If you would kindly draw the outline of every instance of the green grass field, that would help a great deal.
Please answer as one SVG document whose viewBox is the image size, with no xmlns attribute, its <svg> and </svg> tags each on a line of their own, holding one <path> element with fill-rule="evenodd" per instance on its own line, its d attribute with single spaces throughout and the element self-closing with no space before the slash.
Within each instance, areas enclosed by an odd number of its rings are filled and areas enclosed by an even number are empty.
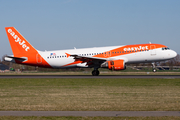
<svg viewBox="0 0 180 120">
<path fill-rule="evenodd" d="M 91 79 L 0 79 L 0 111 L 17 110 L 24 110 L 35 111 L 39 110 L 44 111 L 48 110 L 53 111 L 102 111 L 165 111 L 180 111 L 180 79 L 99 79 L 93 78 Z"/>
<path fill-rule="evenodd" d="M 146 111 L 156 110 L 161 111 L 176 110 L 180 111 L 180 79 L 0 79 L 0 111 L 15 110 L 32 110 L 30 111 L 39 110 L 97 110 L 97 111 L 102 110 L 106 111 L 113 110 L 117 110 Z M 0 120 L 72 120 L 70 119 L 77 120 L 136 120 L 179 120 L 180 117 L 26 117 L 0 116 Z"/>
</svg>

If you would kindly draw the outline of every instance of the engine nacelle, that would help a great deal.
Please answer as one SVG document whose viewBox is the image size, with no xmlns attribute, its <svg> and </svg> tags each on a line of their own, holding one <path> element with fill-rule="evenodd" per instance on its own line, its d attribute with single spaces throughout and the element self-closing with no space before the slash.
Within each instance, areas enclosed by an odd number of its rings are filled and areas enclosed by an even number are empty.
<svg viewBox="0 0 180 120">
<path fill-rule="evenodd" d="M 106 67 L 107 69 L 107 66 L 109 70 L 122 70 L 126 69 L 126 67 L 124 61 L 125 60 L 111 60 L 113 61 L 108 61 L 102 64 L 102 65 L 100 66 L 105 68 Z"/>
</svg>

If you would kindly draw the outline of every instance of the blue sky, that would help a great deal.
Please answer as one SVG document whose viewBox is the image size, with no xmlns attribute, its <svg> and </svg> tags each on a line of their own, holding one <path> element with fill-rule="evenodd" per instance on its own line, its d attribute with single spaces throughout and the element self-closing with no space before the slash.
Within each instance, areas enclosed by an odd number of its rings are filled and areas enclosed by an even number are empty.
<svg viewBox="0 0 180 120">
<path fill-rule="evenodd" d="M 132 44 L 139 44 L 151 42 L 166 45 L 180 54 L 180 0 L 0 0 L 0 35 L 1 39 L 0 50 L 0 57 L 7 54 L 9 55 L 12 54 L 11 48 L 4 28 L 7 27 L 12 26 L 16 28 L 36 49 L 44 51 L 45 50 L 54 50 L 80 48 L 92 47 L 109 46 L 123 45 Z"/>
</svg>

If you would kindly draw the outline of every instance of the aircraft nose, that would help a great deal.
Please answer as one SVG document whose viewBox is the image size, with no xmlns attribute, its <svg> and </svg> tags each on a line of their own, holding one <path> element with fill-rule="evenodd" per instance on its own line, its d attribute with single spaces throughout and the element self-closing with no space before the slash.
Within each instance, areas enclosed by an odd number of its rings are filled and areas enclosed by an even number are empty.
<svg viewBox="0 0 180 120">
<path fill-rule="evenodd" d="M 176 57 L 177 55 L 177 53 L 176 52 L 172 50 L 171 53 L 172 58 Z"/>
</svg>

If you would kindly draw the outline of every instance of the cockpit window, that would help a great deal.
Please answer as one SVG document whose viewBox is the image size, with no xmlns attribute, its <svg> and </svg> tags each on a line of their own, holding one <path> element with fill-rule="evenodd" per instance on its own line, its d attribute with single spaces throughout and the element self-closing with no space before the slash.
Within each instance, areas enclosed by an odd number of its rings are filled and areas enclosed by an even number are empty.
<svg viewBox="0 0 180 120">
<path fill-rule="evenodd" d="M 162 50 L 169 50 L 171 49 L 167 47 L 163 47 L 165 48 L 162 48 Z"/>
</svg>

